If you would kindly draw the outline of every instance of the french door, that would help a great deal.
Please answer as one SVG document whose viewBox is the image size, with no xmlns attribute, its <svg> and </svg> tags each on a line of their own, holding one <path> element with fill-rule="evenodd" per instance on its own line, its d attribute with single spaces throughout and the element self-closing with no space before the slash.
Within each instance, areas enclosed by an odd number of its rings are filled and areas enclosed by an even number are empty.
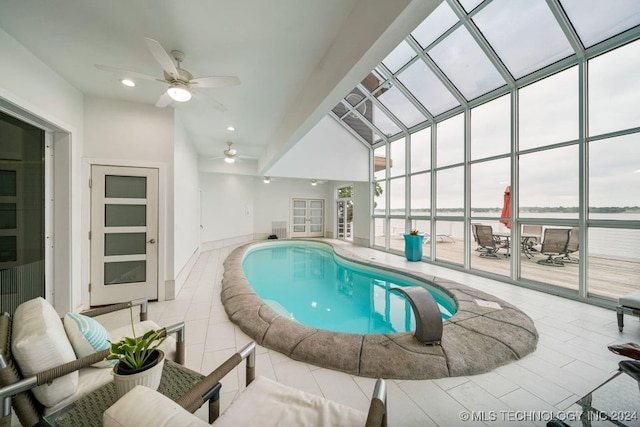
<svg viewBox="0 0 640 427">
<path fill-rule="evenodd" d="M 324 237 L 324 200 L 318 199 L 292 199 L 292 224 L 291 237 Z"/>
<path fill-rule="evenodd" d="M 139 298 L 158 299 L 158 170 L 149 168 L 103 166 L 93 165 L 91 173 L 91 274 L 90 297 L 92 306 L 126 301 Z"/>
</svg>

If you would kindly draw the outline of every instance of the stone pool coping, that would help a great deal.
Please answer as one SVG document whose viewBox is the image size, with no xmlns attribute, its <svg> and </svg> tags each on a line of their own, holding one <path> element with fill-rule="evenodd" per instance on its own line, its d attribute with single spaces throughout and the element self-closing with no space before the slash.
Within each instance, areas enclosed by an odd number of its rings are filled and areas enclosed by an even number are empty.
<svg viewBox="0 0 640 427">
<path fill-rule="evenodd" d="M 359 257 L 341 246 L 326 241 L 312 241 L 329 245 L 337 256 L 358 263 L 402 274 L 428 282 L 449 292 L 455 299 L 458 310 L 450 319 L 443 322 L 442 345 L 429 346 L 421 345 L 413 336 L 413 332 L 365 335 L 334 332 L 306 326 L 281 316 L 272 309 L 253 291 L 244 274 L 241 263 L 248 248 L 265 241 L 246 244 L 235 249 L 224 262 L 221 299 L 229 318 L 258 344 L 281 353 L 295 360 L 364 377 L 400 379 L 430 379 L 479 374 L 521 358 L 535 350 L 538 340 L 538 334 L 532 320 L 518 308 L 492 295 L 456 282 L 400 268 L 392 267 Z"/>
</svg>

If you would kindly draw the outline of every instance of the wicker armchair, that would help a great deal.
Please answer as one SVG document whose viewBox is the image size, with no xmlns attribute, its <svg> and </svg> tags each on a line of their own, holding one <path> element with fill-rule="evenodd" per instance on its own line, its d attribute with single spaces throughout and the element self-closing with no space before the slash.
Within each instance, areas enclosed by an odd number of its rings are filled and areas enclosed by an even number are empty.
<svg viewBox="0 0 640 427">
<path fill-rule="evenodd" d="M 12 354 L 12 318 L 9 314 L 5 313 L 0 316 L 0 397 L 2 401 L 2 412 L 0 420 L 0 426 L 11 426 L 11 408 L 12 406 L 22 426 L 30 426 L 37 425 L 47 414 L 50 409 L 37 399 L 33 392 L 34 388 L 51 384 L 55 380 L 77 371 L 80 373 L 79 378 L 82 378 L 82 372 L 91 372 L 87 374 L 91 384 L 83 388 L 82 393 L 78 390 L 77 396 L 72 396 L 64 400 L 65 405 L 75 398 L 79 398 L 92 390 L 86 388 L 92 385 L 98 387 L 105 383 L 96 380 L 95 371 L 105 371 L 100 374 L 109 381 L 110 373 L 108 368 L 95 368 L 90 365 L 104 360 L 108 353 L 108 349 L 50 368 L 29 376 L 23 376 L 18 364 Z M 85 311 L 81 314 L 92 317 L 128 308 L 140 305 L 140 326 L 144 328 L 150 325 L 155 329 L 160 328 L 154 323 L 147 320 L 147 299 L 143 299 Z M 169 327 L 160 329 L 162 335 L 177 334 L 176 339 L 170 338 L 171 343 L 175 343 L 174 360 L 183 365 L 185 358 L 184 323 L 180 323 Z"/>
<path fill-rule="evenodd" d="M 133 427 L 175 424 L 195 426 L 207 424 L 192 414 L 206 402 L 209 401 L 209 422 L 216 426 L 260 425 L 264 427 L 286 425 L 315 425 L 385 427 L 387 423 L 386 398 L 386 386 L 384 380 L 378 379 L 375 385 L 368 413 L 295 389 L 260 376 L 255 376 L 255 343 L 251 342 L 231 357 L 174 402 L 157 392 L 138 386 L 119 400 L 104 413 L 103 420 L 105 426 L 129 426 Z M 221 379 L 244 361 L 246 362 L 246 387 L 234 399 L 228 408 L 220 415 L 220 401 Z"/>
</svg>

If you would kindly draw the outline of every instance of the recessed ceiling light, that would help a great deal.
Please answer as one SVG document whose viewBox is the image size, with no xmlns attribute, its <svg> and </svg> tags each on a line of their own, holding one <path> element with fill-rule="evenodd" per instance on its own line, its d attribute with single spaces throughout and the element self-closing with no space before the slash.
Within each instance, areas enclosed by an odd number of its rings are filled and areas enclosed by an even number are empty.
<svg viewBox="0 0 640 427">
<path fill-rule="evenodd" d="M 122 84 L 128 87 L 135 87 L 136 85 L 134 81 L 130 79 L 126 78 L 120 80 Z"/>
<path fill-rule="evenodd" d="M 229 131 L 235 131 L 235 127 L 231 126 L 228 126 L 227 129 Z"/>
</svg>

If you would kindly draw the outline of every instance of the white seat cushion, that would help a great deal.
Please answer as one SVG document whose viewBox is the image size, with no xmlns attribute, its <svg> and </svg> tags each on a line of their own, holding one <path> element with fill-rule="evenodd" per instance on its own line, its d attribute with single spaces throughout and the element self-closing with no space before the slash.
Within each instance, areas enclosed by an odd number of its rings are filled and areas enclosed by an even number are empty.
<svg viewBox="0 0 640 427">
<path fill-rule="evenodd" d="M 103 427 L 157 427 L 182 426 L 190 427 L 209 426 L 209 424 L 187 411 L 169 398 L 154 390 L 138 385 L 117 401 L 103 413 Z"/>
<path fill-rule="evenodd" d="M 24 377 L 29 376 L 77 359 L 74 350 L 67 337 L 62 321 L 53 307 L 44 298 L 36 298 L 19 305 L 13 316 L 12 333 L 12 354 Z M 78 373 L 74 372 L 55 380 L 49 385 L 39 386 L 33 389 L 33 393 L 40 403 L 47 407 L 53 406 L 75 393 L 78 387 Z"/>
<path fill-rule="evenodd" d="M 621 297 L 620 296 L 619 303 L 623 306 L 624 306 L 636 309 L 640 309 L 640 291 L 635 291 L 628 294 Z"/>
<path fill-rule="evenodd" d="M 212 425 L 219 427 L 256 426 L 266 427 L 273 426 L 342 426 L 347 427 L 362 426 L 366 424 L 367 414 L 352 408 L 303 391 L 286 386 L 264 377 L 257 377 L 251 384 L 238 395 L 230 405 Z"/>
<path fill-rule="evenodd" d="M 83 368 L 78 371 L 79 375 L 78 387 L 75 393 L 53 406 L 45 408 L 44 413 L 47 415 L 83 397 L 87 394 L 113 381 L 112 369 L 106 369 L 91 367 Z"/>
</svg>

